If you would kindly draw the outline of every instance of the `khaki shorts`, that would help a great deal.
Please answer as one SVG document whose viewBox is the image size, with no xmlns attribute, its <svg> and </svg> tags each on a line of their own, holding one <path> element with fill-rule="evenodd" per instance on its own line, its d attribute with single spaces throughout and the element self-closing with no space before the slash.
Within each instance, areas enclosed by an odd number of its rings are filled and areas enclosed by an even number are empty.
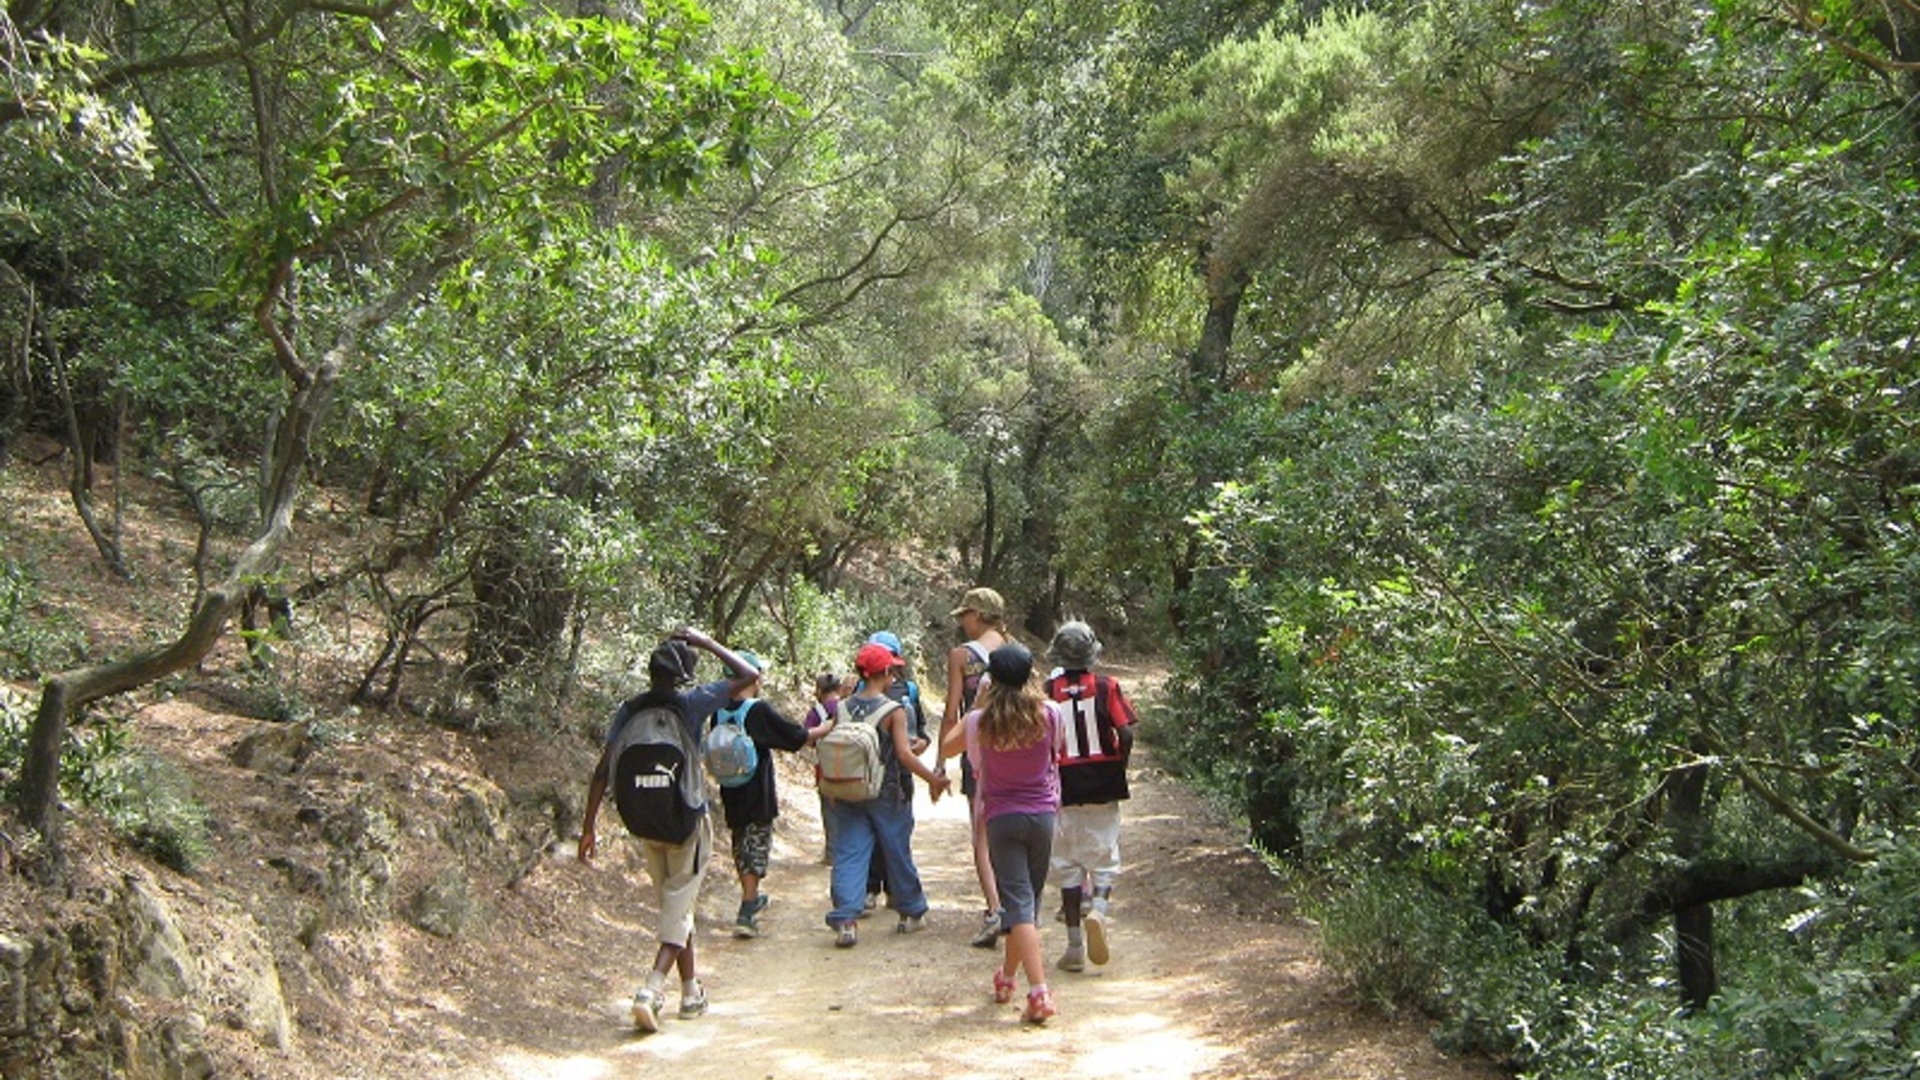
<svg viewBox="0 0 1920 1080">
<path fill-rule="evenodd" d="M 655 885 L 659 906 L 657 934 L 660 943 L 682 947 L 692 940 L 695 906 L 713 844 L 710 814 L 702 816 L 693 836 L 681 844 L 674 845 L 640 838 L 648 873 Z"/>
<path fill-rule="evenodd" d="M 1120 802 L 1063 806 L 1057 815 L 1057 829 L 1051 854 L 1051 869 L 1061 888 L 1080 888 L 1084 878 L 1091 877 L 1094 888 L 1111 888 L 1121 871 L 1120 838 Z"/>
</svg>

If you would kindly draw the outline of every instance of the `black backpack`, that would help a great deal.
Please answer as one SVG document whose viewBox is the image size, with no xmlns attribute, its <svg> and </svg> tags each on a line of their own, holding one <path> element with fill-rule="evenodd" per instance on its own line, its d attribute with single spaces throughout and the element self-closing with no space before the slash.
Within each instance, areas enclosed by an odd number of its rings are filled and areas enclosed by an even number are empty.
<svg viewBox="0 0 1920 1080">
<path fill-rule="evenodd" d="M 683 721 L 678 695 L 669 700 L 643 695 L 624 704 L 621 711 L 627 715 L 610 750 L 610 774 L 615 804 L 625 828 L 635 836 L 672 844 L 682 843 L 692 836 L 705 811 L 705 794 L 698 761 L 698 750 Z"/>
</svg>

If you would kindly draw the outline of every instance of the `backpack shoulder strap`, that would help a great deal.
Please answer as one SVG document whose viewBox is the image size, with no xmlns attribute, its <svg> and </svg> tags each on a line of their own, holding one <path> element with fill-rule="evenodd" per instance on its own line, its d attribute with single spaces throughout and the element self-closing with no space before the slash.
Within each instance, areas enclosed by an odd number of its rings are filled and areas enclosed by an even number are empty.
<svg viewBox="0 0 1920 1080">
<path fill-rule="evenodd" d="M 963 716 L 961 722 L 964 728 L 965 742 L 965 756 L 970 763 L 975 774 L 976 787 L 983 780 L 986 766 L 979 730 L 980 713 L 974 709 Z"/>
<path fill-rule="evenodd" d="M 613 728 L 617 731 L 626 731 L 641 714 L 651 709 L 668 710 L 678 719 L 681 715 L 680 703 L 676 700 L 671 700 L 648 694 L 642 694 L 629 699 L 620 706 L 615 715 Z"/>
</svg>

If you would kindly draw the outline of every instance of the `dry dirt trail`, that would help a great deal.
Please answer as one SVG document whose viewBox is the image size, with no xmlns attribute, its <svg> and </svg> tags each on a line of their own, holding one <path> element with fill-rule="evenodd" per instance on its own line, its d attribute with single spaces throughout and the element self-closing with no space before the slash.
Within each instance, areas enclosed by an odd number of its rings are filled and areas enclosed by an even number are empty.
<svg viewBox="0 0 1920 1080">
<path fill-rule="evenodd" d="M 602 855 L 589 867 L 574 860 L 572 835 L 553 839 L 505 885 L 487 878 L 474 928 L 451 939 L 431 936 L 396 918 L 329 929 L 317 888 L 336 853 L 316 821 L 361 821 L 366 806 L 405 829 L 397 898 L 458 863 L 437 831 L 473 793 L 585 792 L 591 759 L 582 743 L 531 732 L 478 738 L 394 718 L 336 720 L 348 737 L 326 743 L 306 765 L 240 767 L 233 757 L 245 738 L 286 730 L 187 695 L 164 694 L 136 710 L 131 724 L 140 741 L 184 769 L 217 832 L 207 864 L 189 878 L 157 873 L 102 842 L 101 880 L 137 875 L 170 900 L 211 957 L 236 905 L 260 918 L 238 932 L 281 934 L 281 976 L 294 1017 L 293 1045 L 277 1052 L 216 1021 L 205 1036 L 227 1050 L 232 1080 L 573 1080 L 659 1076 L 685 1080 L 1030 1076 L 1468 1079 L 1498 1073 L 1440 1055 L 1417 1023 L 1392 1023 L 1355 1009 L 1316 958 L 1314 935 L 1231 825 L 1137 754 L 1133 799 L 1124 812 L 1125 871 L 1115 897 L 1112 962 L 1082 974 L 1052 973 L 1061 1015 L 1039 1030 L 1019 1024 L 1016 1006 L 994 1006 L 987 988 L 997 954 L 968 946 L 979 908 L 962 799 L 920 804 L 914 849 L 934 907 L 927 933 L 896 936 L 890 913 L 866 922 L 857 948 L 837 950 L 822 921 L 828 890 L 815 797 L 799 762 L 781 754 L 783 814 L 777 832 L 763 939 L 738 942 L 729 933 L 738 895 L 724 841 L 710 866 L 698 923 L 698 952 L 714 1006 L 707 1016 L 683 1023 L 669 1015 L 660 1034 L 634 1035 L 626 1006 L 653 955 L 651 894 L 636 851 L 609 810 L 600 821 Z M 60 467 L 46 465 L 28 490 L 7 473 L 5 497 L 34 529 L 0 533 L 33 557 L 62 607 L 92 616 L 89 637 L 109 644 L 142 639 L 131 587 L 101 570 L 93 550 L 69 528 Z M 168 566 L 165 550 L 192 550 L 191 523 L 172 521 L 173 532 L 135 533 L 140 565 Z M 303 662 L 316 700 L 350 680 L 359 669 L 319 651 Z M 1107 663 L 1144 710 L 1159 672 Z M 1041 928 L 1050 963 L 1064 945 L 1064 929 L 1048 920 Z M 212 667 L 241 672 L 246 660 L 232 640 Z M 32 893 L 21 917 L 60 918 Z M 334 625 L 313 617 L 351 642 L 351 621 Z"/>
<path fill-rule="evenodd" d="M 921 785 L 914 849 L 933 904 L 929 931 L 896 935 L 891 911 L 863 921 L 859 946 L 838 950 L 823 922 L 828 890 L 816 805 L 796 762 L 782 759 L 783 811 L 766 888 L 772 899 L 759 940 L 735 940 L 729 931 L 738 893 L 724 839 L 711 865 L 700 908 L 697 949 L 712 1005 L 705 1017 L 681 1022 L 673 983 L 661 1032 L 642 1036 L 631 1031 L 626 1004 L 652 954 L 650 891 L 611 813 L 602 820 L 602 853 L 590 868 L 556 857 L 519 886 L 531 911 L 565 895 L 571 911 L 553 910 L 515 971 L 477 971 L 470 956 L 448 972 L 447 996 L 421 1001 L 402 1026 L 441 1043 L 436 1053 L 405 1037 L 413 1075 L 561 1080 L 664 1076 L 687 1080 L 842 1078 L 1080 1076 L 1111 1078 L 1277 1077 L 1483 1079 L 1495 1072 L 1446 1059 L 1415 1024 L 1393 1024 L 1355 1010 L 1315 959 L 1311 929 L 1290 911 L 1273 878 L 1240 843 L 1238 831 L 1158 770 L 1143 751 L 1122 828 L 1126 871 L 1116 892 L 1110 964 L 1078 974 L 1049 971 L 1061 1015 L 1039 1029 L 1018 1022 L 1018 1006 L 992 1003 L 988 977 L 1000 953 L 969 947 L 980 904 L 971 869 L 963 799 L 930 803 Z M 1064 945 L 1064 929 L 1051 921 L 1042 928 L 1049 965 Z"/>
</svg>

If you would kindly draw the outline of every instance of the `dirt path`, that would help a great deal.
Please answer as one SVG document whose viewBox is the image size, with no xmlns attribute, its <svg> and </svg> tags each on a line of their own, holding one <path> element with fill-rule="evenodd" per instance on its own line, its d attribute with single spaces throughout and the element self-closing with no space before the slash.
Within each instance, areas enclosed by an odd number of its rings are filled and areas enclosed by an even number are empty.
<svg viewBox="0 0 1920 1080">
<path fill-rule="evenodd" d="M 1061 1014 L 1042 1029 L 1019 1024 L 1017 1007 L 992 1004 L 988 979 L 999 954 L 968 946 L 979 906 L 969 855 L 963 800 L 919 801 L 914 849 L 934 905 L 927 933 L 895 935 L 890 911 L 864 921 L 858 947 L 838 950 L 823 922 L 828 885 L 813 797 L 796 769 L 783 769 L 785 812 L 778 827 L 762 939 L 738 941 L 729 932 L 738 893 L 723 840 L 703 890 L 697 944 L 712 1003 L 710 1014 L 687 1022 L 674 1017 L 678 989 L 671 990 L 662 1032 L 640 1037 L 628 1025 L 627 1002 L 653 949 L 645 879 L 616 836 L 592 869 L 555 859 L 522 885 L 524 921 L 546 893 L 570 892 L 590 910 L 551 914 L 550 929 L 517 972 L 453 971 L 456 987 L 401 1023 L 445 1040 L 437 1056 L 450 1076 L 555 1080 L 671 1074 L 678 1080 L 765 1078 L 1083 1076 L 1172 1078 L 1317 1077 L 1454 1079 L 1495 1075 L 1445 1059 L 1414 1024 L 1391 1024 L 1353 1009 L 1315 959 L 1311 929 L 1291 913 L 1271 874 L 1239 844 L 1237 831 L 1157 770 L 1147 751 L 1136 756 L 1135 798 L 1127 805 L 1122 842 L 1128 867 L 1116 892 L 1110 964 L 1079 974 L 1050 972 Z M 1061 926 L 1042 926 L 1049 965 L 1065 943 Z"/>
<path fill-rule="evenodd" d="M 710 867 L 699 922 L 699 947 L 713 1002 L 711 1014 L 642 1038 L 631 1033 L 626 1005 L 653 954 L 651 896 L 637 853 L 610 812 L 602 819 L 603 855 L 591 868 L 574 862 L 568 836 L 501 887 L 494 878 L 474 898 L 473 925 L 450 940 L 429 935 L 396 918 L 330 927 L 317 888 L 336 853 L 317 822 L 357 820 L 362 805 L 395 822 L 416 860 L 392 864 L 410 876 L 390 889 L 400 899 L 437 875 L 462 870 L 438 832 L 462 801 L 586 789 L 582 748 L 548 736 L 477 737 L 397 720 L 336 719 L 337 738 L 303 766 L 236 765 L 241 740 L 287 728 L 227 713 L 215 702 L 167 693 L 139 710 L 132 725 L 140 742 L 185 770 L 215 829 L 213 851 L 192 877 L 153 876 L 181 911 L 212 919 L 240 906 L 260 919 L 235 932 L 276 934 L 294 1030 L 290 1047 L 266 1050 L 226 1022 L 206 1030 L 233 1064 L 222 1075 L 280 1080 L 570 1080 L 669 1075 L 678 1080 L 1025 1076 L 1394 1078 L 1452 1080 L 1495 1075 L 1446 1060 L 1415 1024 L 1390 1024 L 1354 1009 L 1316 960 L 1312 934 L 1229 824 L 1139 756 L 1122 841 L 1128 866 L 1116 893 L 1112 963 L 1083 974 L 1052 974 L 1061 1015 L 1041 1030 L 1021 1026 L 1015 1008 L 992 1005 L 987 986 L 997 955 L 967 946 L 979 906 L 961 799 L 921 805 L 914 848 L 934 906 L 928 933 L 897 937 L 890 916 L 868 921 L 857 949 L 836 950 L 822 922 L 828 888 L 814 795 L 797 764 L 782 755 L 784 797 L 762 940 L 734 941 L 729 931 L 738 896 L 724 844 Z M 62 473 L 50 464 L 27 492 L 6 491 L 38 539 L 9 541 L 32 553 L 47 582 L 73 588 L 58 606 L 90 615 L 89 639 L 115 643 L 147 635 L 130 621 L 139 589 L 103 573 L 91 548 L 69 528 Z M 192 549 L 191 523 L 148 517 L 135 549 L 141 566 L 169 566 L 165 548 Z M 314 701 L 350 683 L 358 668 L 319 651 L 308 663 Z M 1156 672 L 1109 665 L 1144 706 Z M 245 668 L 236 638 L 207 667 Z M 1065 943 L 1061 926 L 1041 927 L 1050 963 Z"/>
</svg>

